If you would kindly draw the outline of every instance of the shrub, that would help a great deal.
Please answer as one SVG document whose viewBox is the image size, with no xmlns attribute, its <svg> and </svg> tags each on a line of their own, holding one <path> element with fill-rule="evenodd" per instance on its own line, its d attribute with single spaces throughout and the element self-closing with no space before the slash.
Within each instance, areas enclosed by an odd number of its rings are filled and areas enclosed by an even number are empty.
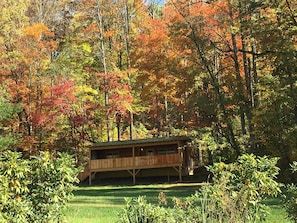
<svg viewBox="0 0 297 223">
<path fill-rule="evenodd" d="M 126 206 L 124 210 L 120 215 L 120 219 L 119 223 L 136 223 L 143 222 L 141 223 L 156 222 L 165 222 L 166 217 L 166 210 L 158 206 L 147 203 L 147 201 L 145 197 L 140 197 L 131 199 L 129 198 L 125 199 L 126 203 Z"/>
<path fill-rule="evenodd" d="M 56 159 L 51 158 L 49 153 L 43 153 L 38 157 L 32 157 L 30 160 L 22 159 L 20 153 L 6 151 L 0 155 L 0 222 L 16 222 L 20 223 L 31 222 L 60 222 L 63 216 L 63 210 L 66 204 L 69 199 L 74 188 L 74 183 L 79 181 L 77 180 L 78 169 L 74 167 L 74 161 L 70 155 L 60 153 Z"/>
<path fill-rule="evenodd" d="M 118 223 L 179 223 L 181 222 L 186 223 L 199 222 L 194 220 L 191 215 L 186 215 L 183 209 L 179 208 L 166 208 L 159 205 L 155 205 L 148 203 L 145 197 L 141 196 L 137 198 L 129 198 L 125 199 L 126 201 L 126 206 L 123 211 L 119 215 L 119 219 Z"/>
<path fill-rule="evenodd" d="M 160 205 L 156 205 L 148 204 L 145 199 L 141 197 L 137 199 L 130 199 L 126 200 L 126 207 L 120 215 L 120 223 L 159 222 L 171 223 L 178 222 L 226 222 L 230 223 L 245 222 L 254 222 L 264 220 L 266 215 L 266 206 L 261 203 L 267 195 L 277 195 L 280 191 L 280 184 L 275 181 L 279 168 L 276 166 L 278 158 L 258 157 L 251 155 L 243 155 L 233 164 L 217 163 L 209 168 L 213 175 L 213 185 L 204 186 L 194 195 L 184 200 L 173 198 L 174 208 L 165 208 Z M 162 203 L 166 205 L 165 196 L 161 193 L 158 198 L 161 199 Z"/>
<path fill-rule="evenodd" d="M 230 164 L 218 163 L 208 168 L 213 174 L 213 185 L 209 187 L 203 187 L 200 193 L 201 198 L 205 197 L 208 201 L 202 206 L 202 210 L 207 216 L 211 216 L 221 222 L 225 220 L 229 222 L 254 222 L 257 220 L 261 220 L 265 219 L 266 207 L 261 203 L 267 195 L 272 195 L 276 196 L 280 191 L 280 184 L 276 182 L 276 179 L 279 169 L 276 165 L 278 160 L 277 158 L 259 157 L 248 154 L 244 154 L 234 163 Z"/>
<path fill-rule="evenodd" d="M 296 185 L 292 184 L 290 184 L 286 186 L 283 198 L 284 206 L 286 211 L 289 218 L 296 223 L 297 223 L 297 189 Z M 291 165 L 292 172 L 297 172 L 297 162 L 293 162 Z"/>
</svg>

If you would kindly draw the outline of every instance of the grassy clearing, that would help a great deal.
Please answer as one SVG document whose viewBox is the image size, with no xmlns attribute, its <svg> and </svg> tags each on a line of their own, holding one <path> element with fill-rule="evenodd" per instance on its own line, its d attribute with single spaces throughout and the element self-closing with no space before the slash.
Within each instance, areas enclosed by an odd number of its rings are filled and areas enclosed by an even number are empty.
<svg viewBox="0 0 297 223">
<path fill-rule="evenodd" d="M 66 213 L 67 221 L 71 223 L 112 223 L 118 220 L 117 216 L 125 204 L 124 197 L 131 197 L 146 196 L 149 202 L 157 204 L 158 202 L 158 195 L 160 191 L 164 191 L 170 206 L 173 197 L 184 198 L 193 194 L 199 188 L 199 184 L 153 184 L 151 185 L 119 186 L 109 186 L 79 187 L 74 193 L 74 197 L 70 203 L 69 207 Z M 285 218 L 285 213 L 281 206 L 279 198 L 270 198 L 266 201 L 271 209 L 271 213 L 268 217 L 267 222 L 272 223 L 289 223 L 290 221 Z"/>
</svg>

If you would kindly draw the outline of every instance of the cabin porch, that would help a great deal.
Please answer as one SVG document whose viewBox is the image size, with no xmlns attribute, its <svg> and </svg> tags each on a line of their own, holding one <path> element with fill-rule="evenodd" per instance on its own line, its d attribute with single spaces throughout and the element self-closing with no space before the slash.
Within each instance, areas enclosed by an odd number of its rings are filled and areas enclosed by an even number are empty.
<svg viewBox="0 0 297 223">
<path fill-rule="evenodd" d="M 157 175 L 162 172 L 160 169 L 173 169 L 181 181 L 183 175 L 187 174 L 187 168 L 189 164 L 189 154 L 186 145 L 188 138 L 186 137 L 169 137 L 165 138 L 157 138 L 137 140 L 97 143 L 90 150 L 90 160 L 87 168 L 90 186 L 92 183 L 92 178 L 97 174 L 108 174 L 108 172 L 123 171 L 127 171 L 133 178 L 133 183 L 136 184 L 136 176 L 142 174 L 140 173 L 150 171 L 153 175 Z"/>
</svg>

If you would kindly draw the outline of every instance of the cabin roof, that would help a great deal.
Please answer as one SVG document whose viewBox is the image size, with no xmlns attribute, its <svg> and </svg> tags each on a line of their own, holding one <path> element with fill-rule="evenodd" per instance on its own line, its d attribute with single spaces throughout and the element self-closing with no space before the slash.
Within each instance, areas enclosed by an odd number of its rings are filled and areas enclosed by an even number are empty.
<svg viewBox="0 0 297 223">
<path fill-rule="evenodd" d="M 106 149 L 111 148 L 109 149 L 118 148 L 122 148 L 136 146 L 146 146 L 162 144 L 168 144 L 180 142 L 185 142 L 190 140 L 190 138 L 186 136 L 173 136 L 171 137 L 157 137 L 141 139 L 131 140 L 120 141 L 104 142 L 98 142 L 93 144 L 90 148 L 91 149 L 97 149 L 95 150 L 102 149 Z"/>
</svg>

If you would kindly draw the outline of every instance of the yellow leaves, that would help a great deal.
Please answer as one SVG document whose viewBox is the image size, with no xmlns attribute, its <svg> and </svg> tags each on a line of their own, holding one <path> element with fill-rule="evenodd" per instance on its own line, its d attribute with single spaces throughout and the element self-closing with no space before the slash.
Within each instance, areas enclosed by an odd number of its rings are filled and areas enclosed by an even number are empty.
<svg viewBox="0 0 297 223">
<path fill-rule="evenodd" d="M 41 157 L 40 161 L 45 162 L 49 161 L 51 158 L 50 154 L 47 152 L 43 152 L 45 151 L 41 152 L 40 153 L 40 159 Z"/>
<path fill-rule="evenodd" d="M 94 89 L 89 86 L 85 85 L 80 86 L 76 87 L 76 92 L 78 97 L 83 101 L 89 101 L 91 102 L 95 101 L 95 96 L 98 95 L 98 91 Z"/>
<path fill-rule="evenodd" d="M 224 162 L 220 162 L 218 165 L 219 169 L 223 169 L 226 168 L 226 164 Z"/>
<path fill-rule="evenodd" d="M 19 1 L 11 0 L 7 0 L 5 1 L 0 1 L 0 7 L 1 11 L 0 16 L 0 22 L 1 28 L 5 33 L 9 33 L 12 29 L 16 27 L 20 27 L 24 24 L 29 21 L 29 20 L 25 13 L 29 4 L 30 0 L 17 0 Z"/>
<path fill-rule="evenodd" d="M 87 52 L 89 53 L 92 52 L 92 46 L 91 48 L 90 44 L 86 43 L 82 43 L 84 44 L 81 44 L 82 49 Z"/>
<path fill-rule="evenodd" d="M 87 93 L 95 95 L 99 94 L 98 93 L 98 91 L 86 85 L 82 85 L 84 86 L 80 86 L 76 87 L 78 93 Z"/>
<path fill-rule="evenodd" d="M 10 186 L 14 188 L 16 187 L 20 187 L 21 186 L 19 181 L 15 179 L 12 179 L 10 182 Z"/>
<path fill-rule="evenodd" d="M 231 32 L 229 33 L 236 34 L 240 32 L 240 27 L 235 25 L 232 26 L 232 24 L 229 29 L 231 29 L 229 31 Z"/>
</svg>

